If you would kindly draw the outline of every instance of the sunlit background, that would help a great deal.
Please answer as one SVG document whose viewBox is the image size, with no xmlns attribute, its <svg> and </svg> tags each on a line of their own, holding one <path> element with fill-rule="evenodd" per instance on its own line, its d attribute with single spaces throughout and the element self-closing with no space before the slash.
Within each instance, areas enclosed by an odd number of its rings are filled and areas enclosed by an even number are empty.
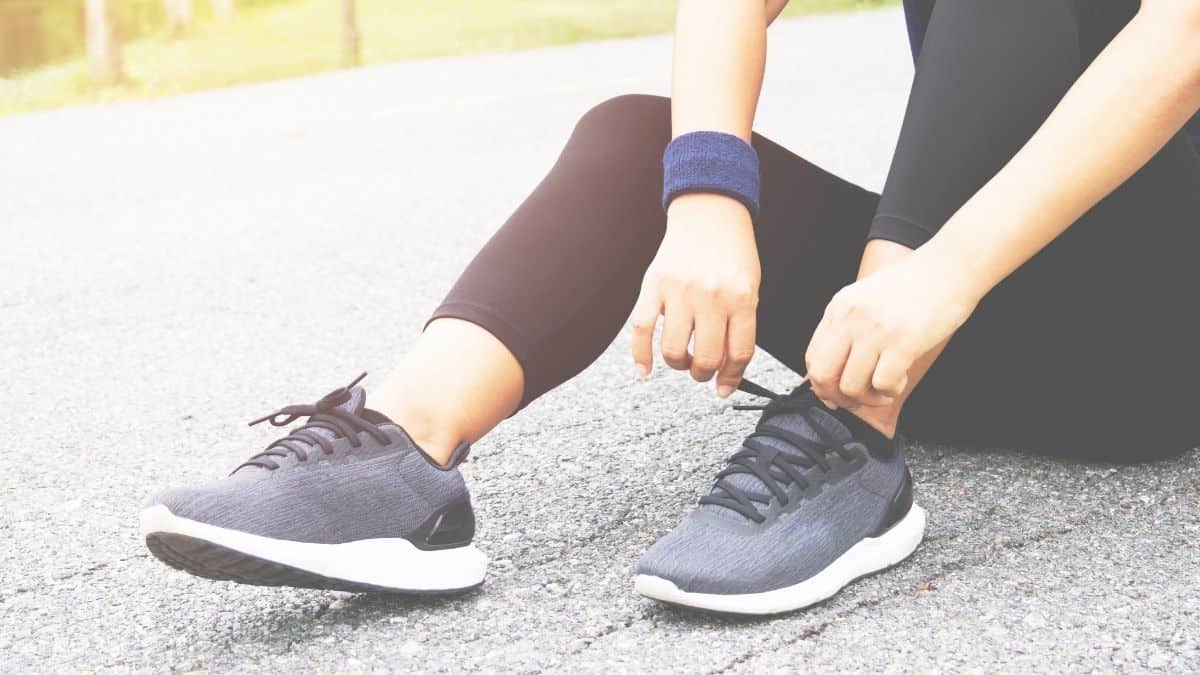
<svg viewBox="0 0 1200 675">
<path fill-rule="evenodd" d="M 335 68 L 390 62 L 404 59 L 520 49 L 590 40 L 669 32 L 676 1 L 672 0 L 0 0 L 0 114 L 19 113 L 83 103 L 154 97 L 250 82 L 298 76 Z M 891 4 L 894 0 L 793 0 L 786 13 L 793 14 L 867 8 Z"/>
</svg>

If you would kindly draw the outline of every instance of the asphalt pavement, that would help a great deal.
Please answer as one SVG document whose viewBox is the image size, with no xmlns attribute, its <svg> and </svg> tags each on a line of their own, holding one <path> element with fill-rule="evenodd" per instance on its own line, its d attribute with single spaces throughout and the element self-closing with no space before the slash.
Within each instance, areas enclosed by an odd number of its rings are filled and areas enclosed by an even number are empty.
<svg viewBox="0 0 1200 675">
<path fill-rule="evenodd" d="M 1043 459 L 1014 450 L 916 445 L 910 452 L 918 499 L 931 515 L 927 540 L 910 560 L 806 611 L 771 620 L 733 620 L 665 608 L 632 594 L 630 573 L 640 553 L 687 511 L 754 422 L 679 374 L 658 370 L 648 382 L 635 382 L 624 336 L 593 367 L 478 443 L 467 471 L 481 522 L 477 543 L 494 561 L 483 591 L 452 599 L 421 600 L 210 583 L 169 569 L 150 557 L 135 531 L 139 505 L 154 488 L 222 476 L 263 445 L 271 432 L 244 423 L 285 404 L 308 402 L 367 369 L 377 379 L 411 341 L 464 264 L 545 172 L 577 118 L 599 100 L 625 92 L 666 92 L 670 39 L 655 36 L 534 51 L 397 64 L 151 101 L 0 118 L 0 500 L 0 671 L 466 671 L 1123 671 L 1200 669 L 1200 452 L 1155 464 L 1120 466 Z M 877 190 L 883 182 L 911 77 L 901 14 L 887 11 L 790 20 L 774 27 L 759 129 L 830 170 Z M 790 373 L 762 354 L 750 372 L 775 388 L 789 385 Z"/>
</svg>

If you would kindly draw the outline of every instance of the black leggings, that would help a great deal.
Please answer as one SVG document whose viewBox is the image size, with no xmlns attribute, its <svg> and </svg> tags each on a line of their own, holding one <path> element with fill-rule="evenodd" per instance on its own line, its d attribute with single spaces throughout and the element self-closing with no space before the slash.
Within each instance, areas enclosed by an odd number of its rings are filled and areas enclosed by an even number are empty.
<svg viewBox="0 0 1200 675">
<path fill-rule="evenodd" d="M 1195 321 L 1200 255 L 1200 161 L 1181 132 L 1138 173 L 986 297 L 909 399 L 901 420 L 901 432 L 923 440 L 1135 461 L 1185 451 L 1199 442 L 1200 334 Z M 919 247 L 1024 144 L 1094 56 L 1131 16 L 1137 2 L 1096 2 L 1122 11 L 1078 11 L 1073 0 L 958 0 L 937 3 L 919 62 L 899 143 L 882 196 L 852 185 L 756 134 L 753 141 L 762 165 L 762 210 L 755 227 L 763 276 L 758 314 L 758 345 L 792 368 L 803 373 L 806 345 L 831 295 L 854 280 L 866 238 L 877 237 Z M 550 173 L 479 253 L 434 315 L 476 322 L 500 339 L 520 361 L 526 377 L 524 405 L 586 368 L 611 343 L 630 313 L 646 270 L 664 235 L 661 156 L 671 136 L 669 99 L 634 94 L 606 101 L 584 115 Z"/>
</svg>

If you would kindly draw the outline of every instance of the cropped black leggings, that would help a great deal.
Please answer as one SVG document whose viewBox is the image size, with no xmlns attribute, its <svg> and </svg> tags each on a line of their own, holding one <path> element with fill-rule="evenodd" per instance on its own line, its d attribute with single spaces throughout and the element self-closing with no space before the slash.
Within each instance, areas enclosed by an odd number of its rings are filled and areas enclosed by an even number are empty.
<svg viewBox="0 0 1200 675">
<path fill-rule="evenodd" d="M 901 430 L 915 439 L 1134 461 L 1185 451 L 1200 442 L 1200 331 L 1196 319 L 1200 273 L 1200 160 L 1181 133 L 1137 174 L 987 296 L 913 394 L 902 415 Z M 958 0 L 938 2 L 923 48 L 899 142 L 882 197 L 850 184 L 756 134 L 753 141 L 761 162 L 762 208 L 755 229 L 763 273 L 758 314 L 758 345 L 802 373 L 807 343 L 832 294 L 853 281 L 866 239 L 884 237 L 914 247 L 921 245 L 1023 145 L 1090 61 L 1132 15 L 1136 1 L 1120 12 L 1077 11 L 1071 0 Z M 433 316 L 474 321 L 499 338 L 519 360 L 526 377 L 524 405 L 584 369 L 611 343 L 632 310 L 643 276 L 664 235 L 661 156 L 671 136 L 669 99 L 631 94 L 604 102 L 583 116 L 550 173 L 479 253 Z"/>
</svg>

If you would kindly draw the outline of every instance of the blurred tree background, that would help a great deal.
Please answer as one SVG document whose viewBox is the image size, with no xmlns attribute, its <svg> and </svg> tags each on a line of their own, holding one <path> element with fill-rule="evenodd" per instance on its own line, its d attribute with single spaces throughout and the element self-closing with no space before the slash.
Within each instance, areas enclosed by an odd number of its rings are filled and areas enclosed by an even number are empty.
<svg viewBox="0 0 1200 675">
<path fill-rule="evenodd" d="M 672 23 L 675 0 L 0 0 L 0 115 L 82 103 L 153 97 L 249 82 L 297 76 L 344 66 L 486 51 L 504 51 L 598 39 L 668 32 Z M 786 14 L 862 9 L 894 4 L 899 0 L 792 0 Z"/>
</svg>

